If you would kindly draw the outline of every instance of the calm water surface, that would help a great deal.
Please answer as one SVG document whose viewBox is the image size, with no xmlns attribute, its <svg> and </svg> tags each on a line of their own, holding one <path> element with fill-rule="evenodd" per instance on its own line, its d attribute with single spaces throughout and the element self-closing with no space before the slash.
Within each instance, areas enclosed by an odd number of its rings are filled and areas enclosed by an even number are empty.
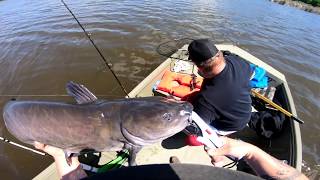
<svg viewBox="0 0 320 180">
<path fill-rule="evenodd" d="M 218 43 L 225 43 L 237 45 L 263 60 L 285 74 L 294 97 L 298 114 L 306 123 L 301 127 L 303 144 L 303 156 L 304 164 L 303 171 L 312 178 L 320 168 L 320 121 L 320 49 L 320 16 L 289 7 L 276 4 L 263 0 L 218 0 L 212 1 L 164 0 L 157 2 L 127 0 L 123 1 L 109 1 L 103 0 L 88 1 L 66 1 L 100 48 L 125 87 L 129 91 L 165 59 L 156 53 L 155 49 L 159 43 L 178 38 L 212 38 Z M 69 101 L 73 100 L 66 96 L 65 85 L 67 81 L 72 80 L 84 84 L 101 98 L 111 99 L 125 96 L 118 84 L 97 53 L 75 21 L 60 1 L 45 0 L 41 1 L 5 0 L 0 2 L 0 108 L 2 110 L 4 103 L 12 98 L 23 99 L 60 100 Z M 0 173 L 2 178 L 9 179 L 29 179 L 50 164 L 50 158 L 28 152 L 0 142 Z M 16 141 L 6 130 L 1 119 L 0 124 L 0 135 Z"/>
</svg>

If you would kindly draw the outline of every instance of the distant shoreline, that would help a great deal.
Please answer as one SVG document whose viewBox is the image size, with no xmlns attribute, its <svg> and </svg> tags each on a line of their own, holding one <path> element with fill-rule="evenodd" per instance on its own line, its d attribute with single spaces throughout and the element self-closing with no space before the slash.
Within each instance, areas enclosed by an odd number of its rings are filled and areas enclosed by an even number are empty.
<svg viewBox="0 0 320 180">
<path fill-rule="evenodd" d="M 269 0 L 269 1 L 277 3 L 283 5 L 287 5 L 298 8 L 305 11 L 318 14 L 320 15 L 320 7 L 315 7 L 309 4 L 307 4 L 303 2 L 299 1 L 287 0 Z"/>
</svg>

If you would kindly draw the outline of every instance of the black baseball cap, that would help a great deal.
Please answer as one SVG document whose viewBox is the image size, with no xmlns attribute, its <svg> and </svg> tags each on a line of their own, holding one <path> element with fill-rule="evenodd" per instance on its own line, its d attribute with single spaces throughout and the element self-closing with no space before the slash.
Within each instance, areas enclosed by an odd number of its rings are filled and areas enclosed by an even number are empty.
<svg viewBox="0 0 320 180">
<path fill-rule="evenodd" d="M 216 47 L 209 39 L 196 39 L 198 40 L 194 40 L 188 45 L 189 59 L 190 59 L 196 64 L 200 64 L 205 61 L 211 58 L 217 54 L 219 50 Z"/>
</svg>

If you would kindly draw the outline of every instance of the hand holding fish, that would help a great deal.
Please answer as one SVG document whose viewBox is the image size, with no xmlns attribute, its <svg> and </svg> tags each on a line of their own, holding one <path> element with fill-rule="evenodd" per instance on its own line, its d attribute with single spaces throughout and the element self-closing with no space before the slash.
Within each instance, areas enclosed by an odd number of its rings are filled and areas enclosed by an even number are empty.
<svg viewBox="0 0 320 180">
<path fill-rule="evenodd" d="M 55 158 L 55 157 L 59 157 L 61 156 L 65 157 L 65 155 L 62 149 L 48 145 L 43 144 L 39 142 L 35 141 L 34 144 L 35 148 L 36 148 L 43 151 L 52 156 Z"/>
<path fill-rule="evenodd" d="M 297 170 L 292 167 L 288 165 L 284 162 L 277 159 L 268 154 L 259 148 L 251 144 L 241 141 L 232 139 L 225 137 L 220 137 L 224 144 L 221 148 L 207 150 L 207 152 L 212 159 L 213 164 L 217 163 L 217 159 L 222 156 L 232 156 L 239 159 L 243 158 L 258 175 L 266 179 L 308 179 L 307 177 Z"/>
<path fill-rule="evenodd" d="M 71 157 L 71 161 L 70 166 L 67 162 L 64 151 L 62 149 L 48 145 L 43 144 L 35 141 L 34 144 L 35 148 L 36 148 L 45 152 L 53 157 L 57 168 L 60 179 L 64 176 L 75 170 L 80 166 L 80 162 L 78 161 L 78 157 Z"/>
<path fill-rule="evenodd" d="M 207 150 L 208 155 L 210 156 L 212 160 L 212 164 L 216 166 L 223 158 L 225 156 L 229 156 L 233 157 L 237 159 L 245 158 L 245 157 L 249 156 L 249 151 L 250 153 L 254 146 L 250 144 L 239 140 L 235 140 L 230 138 L 224 137 L 219 137 L 222 141 L 224 145 L 220 148 L 215 149 L 211 149 Z"/>
</svg>

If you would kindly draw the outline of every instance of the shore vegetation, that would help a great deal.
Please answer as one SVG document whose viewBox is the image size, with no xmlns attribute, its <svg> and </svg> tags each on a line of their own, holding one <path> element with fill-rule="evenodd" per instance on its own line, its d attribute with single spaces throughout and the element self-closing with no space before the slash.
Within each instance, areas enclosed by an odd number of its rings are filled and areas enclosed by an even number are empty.
<svg viewBox="0 0 320 180">
<path fill-rule="evenodd" d="M 296 1 L 300 1 L 305 3 L 310 4 L 313 6 L 319 6 L 320 8 L 320 0 L 294 0 Z"/>
</svg>

